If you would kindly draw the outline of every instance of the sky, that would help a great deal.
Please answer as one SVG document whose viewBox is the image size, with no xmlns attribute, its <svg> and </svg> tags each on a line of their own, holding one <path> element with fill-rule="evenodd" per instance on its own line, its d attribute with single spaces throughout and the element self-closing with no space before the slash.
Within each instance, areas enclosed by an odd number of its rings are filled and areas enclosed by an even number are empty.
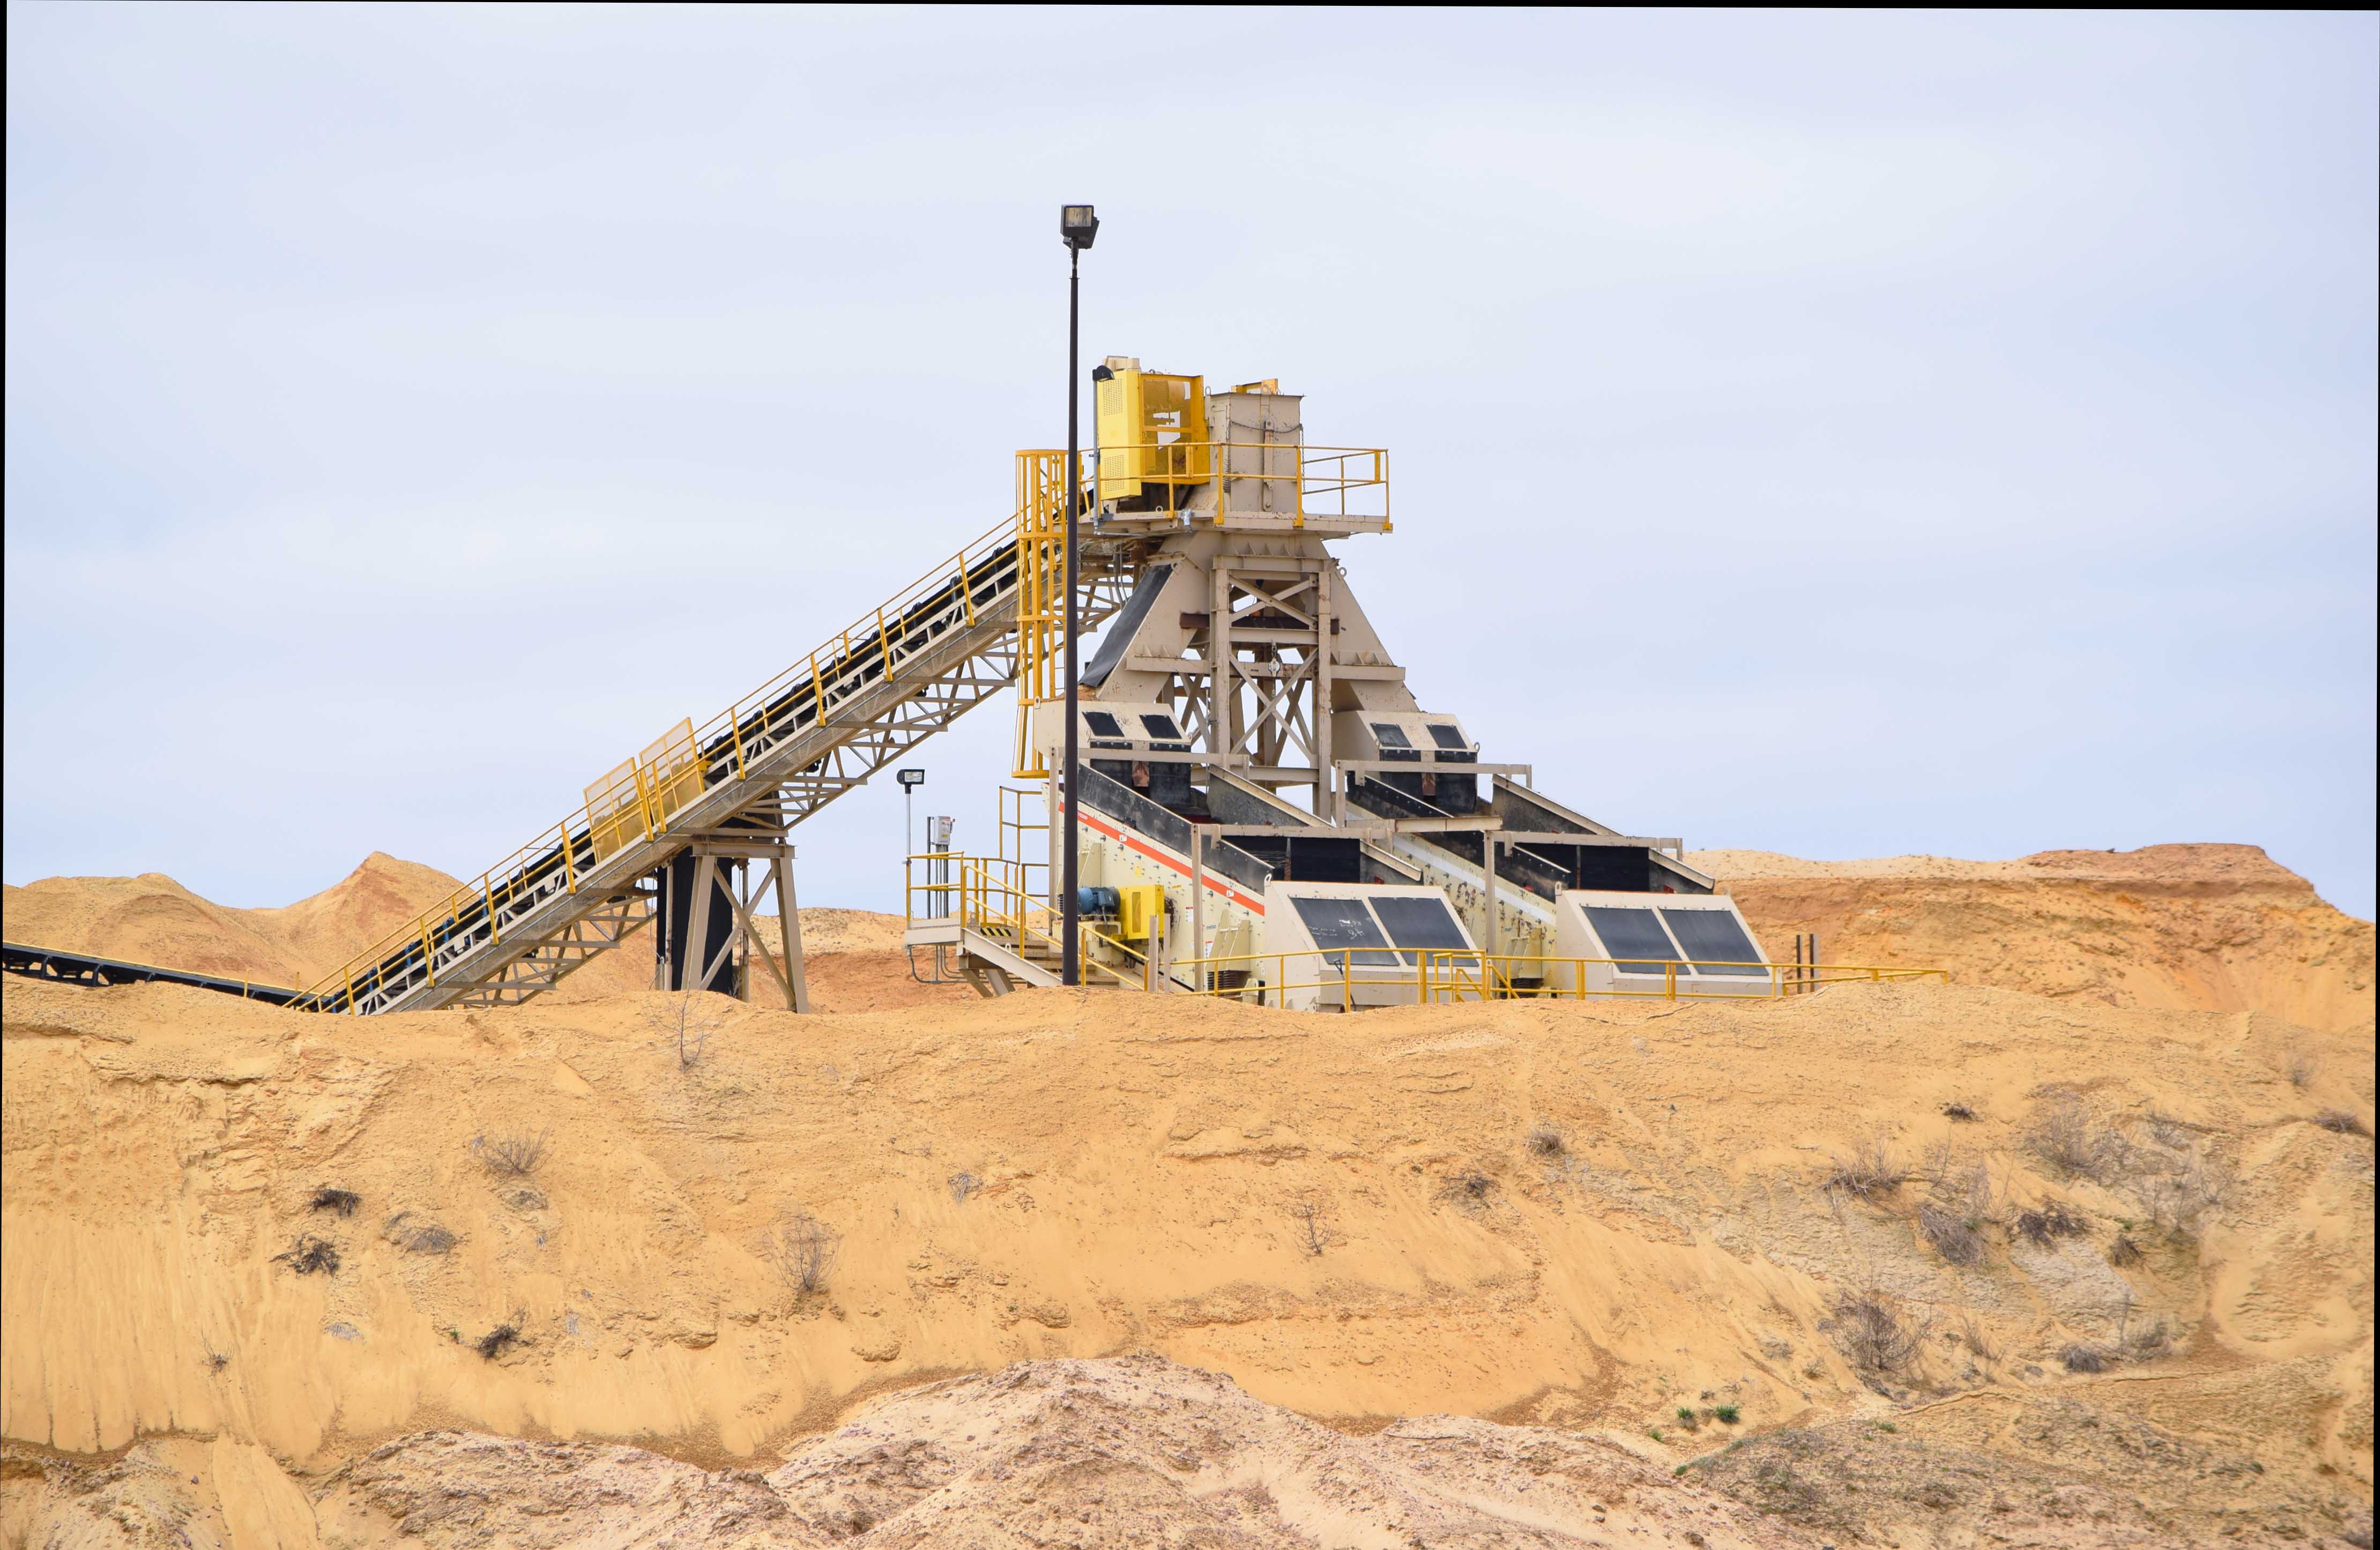
<svg viewBox="0 0 2380 1550">
<path fill-rule="evenodd" d="M 5 878 L 161 872 L 223 903 L 278 905 L 330 886 L 375 849 L 472 877 L 579 804 L 584 787 L 683 717 L 709 718 L 1010 513 L 1014 449 L 1063 443 L 1065 201 L 1094 201 L 1104 224 L 1084 266 L 1084 353 L 1302 393 L 1310 441 L 1391 449 L 1396 531 L 1339 543 L 1349 581 L 1418 696 L 1568 805 L 1629 831 L 1832 858 L 1921 852 L 1973 858 L 2204 840 L 2260 844 L 2350 913 L 2373 915 L 2380 22 L 2372 16 L 1761 13 L 424 8 L 10 4 L 7 11 Z M 803 902 L 896 909 L 905 807 L 888 776 L 796 831 Z M 920 750 L 920 802 L 988 851 L 1013 725 L 1005 696 Z"/>
</svg>

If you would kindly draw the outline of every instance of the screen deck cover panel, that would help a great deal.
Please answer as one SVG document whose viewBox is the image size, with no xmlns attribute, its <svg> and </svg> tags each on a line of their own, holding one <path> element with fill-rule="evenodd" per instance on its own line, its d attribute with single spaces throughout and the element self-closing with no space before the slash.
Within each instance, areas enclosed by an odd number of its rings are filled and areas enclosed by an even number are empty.
<svg viewBox="0 0 2380 1550">
<path fill-rule="evenodd" d="M 1664 964 L 1681 962 L 1680 955 L 1651 908 L 1582 905 L 1585 916 L 1610 958 L 1621 961 L 1615 968 L 1621 974 L 1662 974 Z"/>
<path fill-rule="evenodd" d="M 1390 939 L 1399 949 L 1469 949 L 1457 922 L 1443 898 L 1424 896 L 1377 896 L 1368 901 Z M 1402 955 L 1408 963 L 1417 961 L 1415 953 L 1408 951 Z"/>
<path fill-rule="evenodd" d="M 1389 945 L 1363 899 L 1300 896 L 1290 900 L 1318 949 L 1336 954 L 1340 950 L 1384 948 Z M 1395 954 L 1385 951 L 1364 951 L 1354 954 L 1354 963 L 1391 965 L 1398 962 Z"/>
<path fill-rule="evenodd" d="M 1688 957 L 1706 965 L 1716 963 L 1727 966 L 1701 966 L 1698 974 L 1765 976 L 1768 971 L 1756 966 L 1760 954 L 1730 913 L 1720 909 L 1696 910 L 1664 908 L 1659 912 Z"/>
</svg>

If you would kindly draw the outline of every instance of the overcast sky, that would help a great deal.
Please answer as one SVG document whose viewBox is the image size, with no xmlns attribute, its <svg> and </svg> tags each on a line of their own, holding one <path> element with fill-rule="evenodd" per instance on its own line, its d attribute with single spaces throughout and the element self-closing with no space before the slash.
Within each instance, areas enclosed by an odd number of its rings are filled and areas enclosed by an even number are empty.
<svg viewBox="0 0 2380 1550">
<path fill-rule="evenodd" d="M 1011 509 L 1013 450 L 1063 440 L 1063 200 L 1096 200 L 1105 225 L 1086 266 L 1085 352 L 1304 393 L 1310 440 L 1393 449 L 1397 532 L 1341 544 L 1351 583 L 1421 696 L 1573 806 L 1633 831 L 1826 857 L 2251 842 L 2369 917 L 2374 851 L 2375 19 L 2363 16 L 862 11 L 8 6 L 5 877 L 163 871 L 226 903 L 281 904 L 331 884 L 375 848 L 472 876 L 581 801 L 581 787 L 684 716 L 709 717 Z M 805 902 L 895 907 L 902 802 L 887 780 L 799 831 Z M 1012 724 L 1005 698 L 924 750 L 925 801 L 987 850 Z"/>
</svg>

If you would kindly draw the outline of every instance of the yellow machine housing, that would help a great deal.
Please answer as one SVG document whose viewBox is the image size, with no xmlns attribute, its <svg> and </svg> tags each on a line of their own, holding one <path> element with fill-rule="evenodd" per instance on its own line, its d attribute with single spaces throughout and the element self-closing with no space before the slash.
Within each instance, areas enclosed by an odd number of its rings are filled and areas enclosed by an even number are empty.
<svg viewBox="0 0 2380 1550">
<path fill-rule="evenodd" d="M 1165 889 L 1160 884 L 1124 886 L 1118 890 L 1118 927 L 1120 939 L 1129 941 L 1147 941 L 1165 910 Z"/>
<path fill-rule="evenodd" d="M 1208 482 L 1212 468 L 1203 378 L 1144 371 L 1133 357 L 1110 357 L 1102 369 L 1110 374 L 1097 381 L 1098 500 L 1118 503 L 1120 509 L 1174 509 L 1184 503 L 1180 488 Z"/>
</svg>

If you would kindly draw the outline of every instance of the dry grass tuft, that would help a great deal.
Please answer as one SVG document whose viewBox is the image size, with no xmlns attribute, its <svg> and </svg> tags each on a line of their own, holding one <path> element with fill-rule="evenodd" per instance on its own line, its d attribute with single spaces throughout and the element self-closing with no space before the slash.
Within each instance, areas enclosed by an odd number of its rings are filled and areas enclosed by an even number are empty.
<svg viewBox="0 0 2380 1550">
<path fill-rule="evenodd" d="M 2078 1343 L 2067 1345 L 2060 1354 L 2060 1361 L 2069 1373 L 2095 1374 L 2106 1372 L 2112 1363 L 2108 1354 L 2094 1347 Z"/>
<path fill-rule="evenodd" d="M 1984 1243 L 1974 1223 L 1935 1203 L 1929 1202 L 1919 1208 L 1918 1222 L 1921 1232 L 1946 1262 L 1961 1266 L 1976 1264 L 1983 1256 Z"/>
<path fill-rule="evenodd" d="M 297 1240 L 290 1250 L 273 1257 L 274 1262 L 286 1264 L 299 1276 L 320 1273 L 334 1274 L 340 1268 L 341 1260 L 336 1246 L 325 1240 L 310 1235 L 303 1235 Z"/>
<path fill-rule="evenodd" d="M 2115 1166 L 2121 1152 L 2121 1139 L 2099 1127 L 2081 1099 L 2070 1094 L 2056 1096 L 2036 1107 L 2023 1137 L 2025 1145 L 2033 1154 L 2068 1178 L 2103 1180 Z"/>
<path fill-rule="evenodd" d="M 1494 1180 L 1484 1173 L 1475 1170 L 1459 1174 L 1447 1180 L 1437 1192 L 1439 1199 L 1469 1214 L 1476 1215 L 1486 1211 L 1493 1203 L 1497 1186 Z"/>
<path fill-rule="evenodd" d="M 2342 1110 L 2332 1109 L 2323 1111 L 2315 1116 L 2312 1122 L 2323 1130 L 2336 1133 L 2362 1136 L 2369 1133 L 2360 1120 L 2354 1115 Z"/>
<path fill-rule="evenodd" d="M 1886 1141 L 1876 1136 L 1860 1144 L 1849 1156 L 1836 1156 L 1822 1187 L 1828 1192 L 1845 1194 L 1869 1204 L 1896 1193 L 1906 1176 Z"/>
<path fill-rule="evenodd" d="M 2050 1246 L 2057 1239 L 2088 1236 L 2088 1220 L 2061 1201 L 2048 1200 L 2036 1206 L 2020 1211 L 2010 1223 L 2010 1232 L 2039 1246 Z"/>
<path fill-rule="evenodd" d="M 474 1146 L 485 1166 L 501 1176 L 524 1178 L 535 1172 L 544 1160 L 550 1132 L 540 1132 L 533 1135 L 524 1132 L 509 1132 L 489 1140 L 475 1140 Z"/>
<path fill-rule="evenodd" d="M 1551 1158 L 1561 1156 L 1566 1152 L 1566 1141 L 1560 1131 L 1549 1123 L 1539 1123 L 1531 1129 L 1524 1139 L 1524 1144 L 1531 1153 L 1543 1157 Z"/>
<path fill-rule="evenodd" d="M 2168 1353 L 2174 1345 L 2174 1333 L 2167 1320 L 2160 1318 L 2153 1323 L 2126 1332 L 2119 1340 L 2119 1349 L 2123 1359 L 2129 1362 L 2148 1361 Z"/>
<path fill-rule="evenodd" d="M 1995 1364 L 2001 1353 L 1991 1342 L 1971 1311 L 1962 1311 L 1957 1338 L 1973 1358 L 1987 1383 L 1991 1381 Z"/>
</svg>

